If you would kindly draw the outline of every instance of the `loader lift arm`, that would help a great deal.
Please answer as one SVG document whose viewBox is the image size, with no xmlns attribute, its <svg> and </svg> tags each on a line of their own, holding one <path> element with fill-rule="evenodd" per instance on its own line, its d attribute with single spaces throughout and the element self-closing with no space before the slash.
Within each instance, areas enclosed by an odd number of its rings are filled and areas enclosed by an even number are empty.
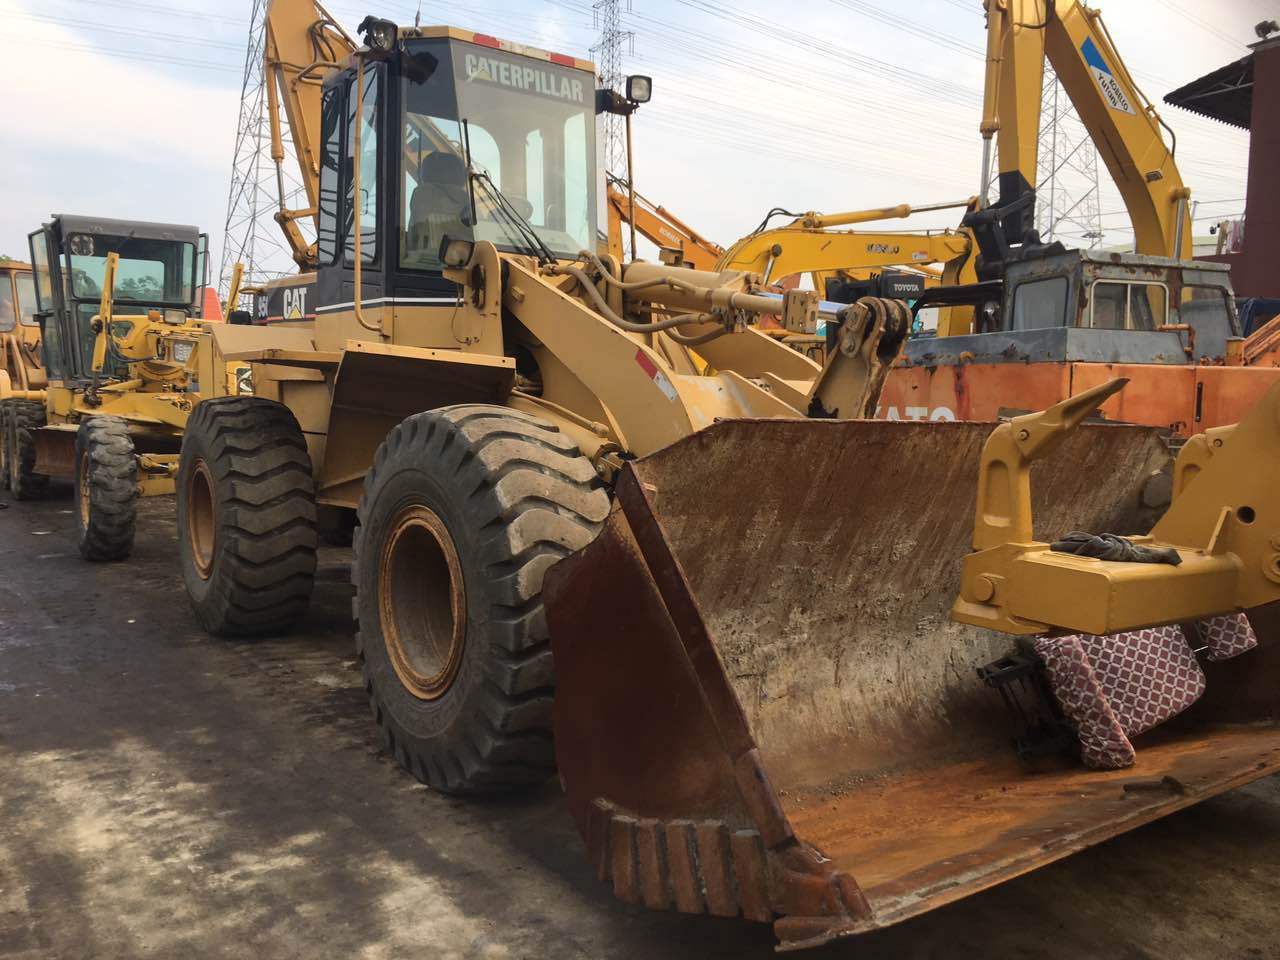
<svg viewBox="0 0 1280 960">
<path fill-rule="evenodd" d="M 988 169 L 992 137 L 997 137 L 999 160 L 999 204 L 1004 207 L 1037 189 L 1037 149 L 1045 59 L 1053 67 L 1121 194 L 1133 225 L 1137 253 L 1190 260 L 1192 249 L 1188 193 L 1175 162 L 1176 141 L 1150 101 L 1141 92 L 1115 48 L 1098 11 L 1077 0 L 986 0 L 988 35 L 983 117 L 980 129 L 984 140 L 981 200 L 985 208 L 989 199 Z M 1034 226 L 1034 204 L 1027 204 L 1003 221 L 1009 244 L 1021 243 Z M 1162 131 L 1170 133 L 1168 145 Z"/>
</svg>

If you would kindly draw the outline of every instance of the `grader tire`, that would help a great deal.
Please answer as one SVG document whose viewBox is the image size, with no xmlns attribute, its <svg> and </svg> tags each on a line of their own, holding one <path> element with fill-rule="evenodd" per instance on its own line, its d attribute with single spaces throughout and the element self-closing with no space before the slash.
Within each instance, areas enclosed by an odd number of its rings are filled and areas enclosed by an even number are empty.
<svg viewBox="0 0 1280 960">
<path fill-rule="evenodd" d="M 195 408 L 184 435 L 176 486 L 181 571 L 197 618 L 206 630 L 220 636 L 248 636 L 287 632 L 304 614 L 310 601 L 316 565 L 316 509 L 310 459 L 301 429 L 289 408 L 269 400 L 250 397 L 229 397 L 206 400 Z"/>
<path fill-rule="evenodd" d="M 389 753 L 419 780 L 448 793 L 494 793 L 540 782 L 556 769 L 550 727 L 555 675 L 540 590 L 547 568 L 594 539 L 609 511 L 609 500 L 592 466 L 570 439 L 540 419 L 504 407 L 461 405 L 415 414 L 394 428 L 379 448 L 359 506 L 352 577 L 356 589 L 357 651 L 373 713 Z"/>
<path fill-rule="evenodd" d="M 76 434 L 75 453 L 76 521 L 79 551 L 84 559 L 92 561 L 108 561 L 124 559 L 131 553 L 134 541 L 137 509 L 137 461 L 126 421 L 114 416 L 98 416 L 83 421 Z"/>
<path fill-rule="evenodd" d="M 34 473 L 36 457 L 35 443 L 32 432 L 46 424 L 46 414 L 43 405 L 37 402 L 22 400 L 4 401 L 7 408 L 5 441 L 10 491 L 17 500 L 33 499 L 41 494 L 47 486 L 48 478 Z"/>
<path fill-rule="evenodd" d="M 0 402 L 0 491 L 9 490 L 10 483 L 8 461 L 9 463 L 8 421 L 10 404 L 6 402 Z"/>
</svg>

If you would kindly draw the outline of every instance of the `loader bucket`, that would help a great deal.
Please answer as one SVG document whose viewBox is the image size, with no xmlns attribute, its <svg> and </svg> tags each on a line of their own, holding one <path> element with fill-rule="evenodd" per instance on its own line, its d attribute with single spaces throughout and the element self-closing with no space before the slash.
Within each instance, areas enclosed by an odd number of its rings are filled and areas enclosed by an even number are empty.
<svg viewBox="0 0 1280 960">
<path fill-rule="evenodd" d="M 1273 770 L 1280 764 L 1280 728 L 1266 725 L 1280 704 L 1280 615 L 1266 610 L 1254 618 L 1261 648 L 1236 661 L 1207 665 L 1208 693 L 1183 719 L 1138 739 L 1138 765 L 1123 771 L 1093 772 L 1065 758 L 1035 772 L 1019 762 L 1009 743 L 1013 725 L 999 697 L 981 683 L 974 669 L 1011 651 L 1012 638 L 949 621 L 962 558 L 970 549 L 979 458 L 991 424 L 848 421 L 727 420 L 630 465 L 619 478 L 615 508 L 598 540 L 548 572 L 544 592 L 556 666 L 555 736 L 558 762 L 571 810 L 599 877 L 625 902 L 771 922 L 785 950 L 896 923 L 981 890 Z M 1052 458 L 1032 470 L 1038 538 L 1078 529 L 1132 533 L 1148 530 L 1155 517 L 1141 507 L 1141 488 L 1168 457 L 1162 438 L 1143 426 L 1084 425 Z"/>
</svg>

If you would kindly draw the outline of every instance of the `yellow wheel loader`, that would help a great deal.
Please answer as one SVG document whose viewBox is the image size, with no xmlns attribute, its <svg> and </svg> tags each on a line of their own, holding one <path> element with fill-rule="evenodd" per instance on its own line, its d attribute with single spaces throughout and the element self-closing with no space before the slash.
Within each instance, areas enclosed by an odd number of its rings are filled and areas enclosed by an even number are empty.
<svg viewBox="0 0 1280 960">
<path fill-rule="evenodd" d="M 46 379 L 39 353 L 39 325 L 34 315 L 35 299 L 30 264 L 0 258 L 0 378 L 13 387 L 23 391 L 43 388 Z M 5 440 L 7 433 L 6 406 L 0 403 L 0 490 L 9 489 L 9 470 Z"/>
<path fill-rule="evenodd" d="M 3 441 L 9 488 L 15 497 L 26 500 L 44 490 L 52 477 L 73 480 L 76 492 L 79 550 L 87 560 L 121 560 L 132 550 L 137 497 L 171 493 L 182 431 L 191 412 L 203 398 L 238 392 L 249 383 L 235 374 L 235 346 L 292 335 L 199 320 L 205 239 L 195 227 L 60 215 L 30 235 L 35 294 L 34 315 L 40 326 L 44 382 L 16 383 L 0 372 L 0 402 L 5 430 Z"/>
<path fill-rule="evenodd" d="M 452 794 L 501 791 L 540 781 L 557 769 L 596 872 L 626 902 L 773 922 L 784 947 L 797 948 L 895 923 L 983 889 L 1280 767 L 1277 623 L 1261 606 L 1280 599 L 1280 388 L 1236 430 L 1188 443 L 1178 466 L 1173 507 L 1148 540 L 1105 539 L 1151 528 L 1142 490 L 1168 454 L 1156 430 L 1081 422 L 1117 385 L 1003 425 L 867 421 L 907 327 L 901 303 L 865 299 L 823 319 L 839 331 L 822 366 L 755 330 L 763 313 L 810 323 L 819 308 L 813 291 L 768 295 L 758 273 L 708 272 L 595 256 L 594 71 L 589 63 L 449 27 L 404 28 L 369 17 L 353 56 L 320 72 L 314 346 L 243 353 L 254 368 L 255 397 L 210 398 L 197 407 L 184 434 L 177 483 L 181 571 L 199 621 L 219 635 L 288 631 L 307 604 L 314 581 L 317 507 L 357 510 L 353 568 L 358 662 L 387 750 L 418 779 Z M 1201 702 L 1147 736 L 1125 726 L 1134 755 L 1125 769 L 1092 769 L 1071 754 L 1011 749 L 1021 717 L 1064 743 L 1063 686 L 1017 658 L 1014 636 L 1120 632 L 1237 615 L 1250 609 L 1256 648 L 1232 660 L 1204 664 Z M 267 28 L 282 47 L 291 21 L 312 38 L 321 19 L 274 0 Z M 1133 647 L 1129 661 L 1144 669 L 1159 650 Z"/>
</svg>

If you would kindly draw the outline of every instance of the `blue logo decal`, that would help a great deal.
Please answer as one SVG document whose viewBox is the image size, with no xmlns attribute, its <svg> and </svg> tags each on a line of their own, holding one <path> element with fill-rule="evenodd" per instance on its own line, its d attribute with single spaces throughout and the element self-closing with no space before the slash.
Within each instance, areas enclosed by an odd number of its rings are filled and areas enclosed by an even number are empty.
<svg viewBox="0 0 1280 960">
<path fill-rule="evenodd" d="M 1093 38 L 1086 38 L 1081 49 L 1087 64 L 1108 74 L 1112 73 L 1092 39 Z"/>
</svg>

